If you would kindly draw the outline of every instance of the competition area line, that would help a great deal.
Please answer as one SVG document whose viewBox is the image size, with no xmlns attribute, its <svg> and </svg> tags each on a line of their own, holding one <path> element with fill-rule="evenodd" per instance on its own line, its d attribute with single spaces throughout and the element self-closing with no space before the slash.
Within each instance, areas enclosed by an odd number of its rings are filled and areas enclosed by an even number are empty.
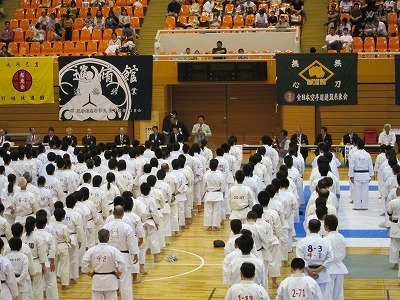
<svg viewBox="0 0 400 300">
<path fill-rule="evenodd" d="M 194 253 L 182 250 L 170 248 L 165 248 L 163 249 L 168 250 L 175 251 L 188 254 L 196 257 L 200 260 L 200 264 L 193 264 L 193 266 L 197 266 L 197 267 L 189 271 L 182 273 L 170 276 L 155 278 L 146 280 L 142 280 L 142 282 L 150 282 L 163 280 L 170 279 L 187 275 L 197 271 L 202 268 L 205 264 L 204 258 Z M 192 264 L 185 264 L 190 266 Z"/>
<path fill-rule="evenodd" d="M 390 300 L 390 295 L 389 290 L 386 290 L 386 300 Z"/>
<path fill-rule="evenodd" d="M 214 294 L 217 289 L 217 288 L 214 287 L 208 299 L 209 300 L 211 300 L 212 299 Z"/>
</svg>

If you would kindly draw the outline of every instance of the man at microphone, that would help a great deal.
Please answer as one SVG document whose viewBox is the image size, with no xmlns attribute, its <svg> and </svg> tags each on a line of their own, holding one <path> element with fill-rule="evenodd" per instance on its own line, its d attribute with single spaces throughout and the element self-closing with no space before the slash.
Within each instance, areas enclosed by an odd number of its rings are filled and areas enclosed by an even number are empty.
<svg viewBox="0 0 400 300">
<path fill-rule="evenodd" d="M 198 118 L 198 123 L 194 125 L 192 130 L 192 134 L 194 137 L 194 142 L 197 143 L 201 141 L 201 140 L 211 136 L 212 134 L 209 126 L 205 124 L 204 123 L 205 118 L 203 115 L 199 115 Z"/>
</svg>

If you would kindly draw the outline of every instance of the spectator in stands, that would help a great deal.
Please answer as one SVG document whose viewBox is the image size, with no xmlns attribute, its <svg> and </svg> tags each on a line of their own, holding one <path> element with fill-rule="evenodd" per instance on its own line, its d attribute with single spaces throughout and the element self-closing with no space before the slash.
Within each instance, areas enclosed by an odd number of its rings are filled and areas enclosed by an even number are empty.
<svg viewBox="0 0 400 300">
<path fill-rule="evenodd" d="M 338 27 L 337 30 L 337 34 L 340 35 L 342 34 L 344 28 L 347 28 L 350 32 L 351 30 L 351 24 L 349 23 L 347 18 L 343 18 L 341 23 Z"/>
<path fill-rule="evenodd" d="M 206 0 L 206 2 L 204 2 L 202 10 L 202 15 L 205 16 L 209 17 L 210 13 L 211 15 L 214 8 L 214 2 L 211 2 L 211 0 Z"/>
<path fill-rule="evenodd" d="M 290 7 L 290 13 L 291 15 L 295 15 L 296 14 L 301 15 L 302 18 L 305 19 L 304 6 L 304 2 L 301 0 L 293 0 Z"/>
<path fill-rule="evenodd" d="M 48 21 L 47 30 L 50 30 L 54 31 L 55 30 L 55 26 L 58 22 L 59 23 L 57 18 L 56 17 L 55 13 L 51 13 Z"/>
<path fill-rule="evenodd" d="M 179 14 L 180 10 L 180 4 L 177 0 L 173 0 L 168 4 L 167 9 L 167 16 L 173 16 L 177 18 Z"/>
<path fill-rule="evenodd" d="M 212 54 L 225 54 L 227 53 L 227 49 L 224 47 L 222 47 L 222 43 L 221 41 L 217 41 L 217 47 L 212 49 Z M 214 59 L 223 59 L 226 57 L 214 57 Z"/>
<path fill-rule="evenodd" d="M 62 34 L 62 29 L 60 23 L 56 23 L 54 29 L 52 37 L 52 41 L 54 41 L 61 40 Z"/>
<path fill-rule="evenodd" d="M 105 19 L 100 9 L 96 13 L 94 20 L 94 25 L 93 29 L 99 29 L 104 30 L 105 26 Z"/>
<path fill-rule="evenodd" d="M 201 8 L 197 0 L 191 0 L 191 4 L 189 8 L 189 15 L 192 16 L 200 16 L 201 10 Z"/>
<path fill-rule="evenodd" d="M 376 35 L 377 29 L 376 25 L 379 25 L 373 22 L 373 18 L 367 18 L 366 21 L 364 28 L 364 29 L 361 30 L 361 35 L 363 38 L 368 37 L 372 37 Z"/>
<path fill-rule="evenodd" d="M 114 11 L 112 10 L 110 10 L 108 16 L 105 20 L 105 28 L 109 28 L 113 29 L 113 30 L 117 28 L 119 24 L 119 20 L 115 15 Z"/>
<path fill-rule="evenodd" d="M 99 6 L 104 6 L 106 1 L 104 0 L 93 0 L 91 1 L 92 5 L 92 6 L 101 7 Z"/>
<path fill-rule="evenodd" d="M 342 0 L 341 2 L 340 0 L 339 10 L 340 8 L 340 13 L 350 13 L 352 8 L 353 4 L 351 0 Z"/>
<path fill-rule="evenodd" d="M 351 52 L 352 50 L 353 39 L 351 35 L 349 33 L 349 29 L 346 27 L 344 27 L 342 33 L 342 34 L 339 39 L 339 40 L 341 44 L 342 49 L 346 50 L 347 52 Z"/>
<path fill-rule="evenodd" d="M 7 46 L 2 46 L 0 54 L 0 57 L 12 57 L 14 56 L 12 52 L 7 49 Z"/>
<path fill-rule="evenodd" d="M 28 42 L 43 42 L 45 38 L 45 30 L 40 26 L 43 26 L 39 23 L 37 23 L 37 24 L 31 27 L 31 28 L 33 32 L 33 37 L 31 38 L 28 37 L 26 40 Z"/>
<path fill-rule="evenodd" d="M 210 27 L 217 28 L 219 28 L 221 25 L 221 17 L 218 12 L 217 9 L 213 9 L 212 13 L 209 15 Z"/>
<path fill-rule="evenodd" d="M 374 0 L 365 0 L 364 5 L 363 4 L 360 8 L 364 11 L 364 19 L 372 18 L 374 17 L 375 9 L 375 5 L 376 1 Z"/>
<path fill-rule="evenodd" d="M 291 27 L 290 26 L 290 25 L 287 21 L 285 17 L 285 16 L 281 15 L 278 22 L 275 26 L 275 28 L 279 29 L 283 29 Z"/>
<path fill-rule="evenodd" d="M 256 8 L 256 7 L 255 3 L 250 0 L 247 0 L 247 1 L 243 3 L 244 11 L 245 9 L 244 15 L 253 14 L 255 14 Z"/>
<path fill-rule="evenodd" d="M 39 22 L 41 26 L 45 26 L 47 28 L 50 19 L 48 15 L 47 17 L 46 11 L 42 11 L 41 15 L 38 20 L 38 24 Z"/>
<path fill-rule="evenodd" d="M 340 15 L 337 9 L 337 7 L 336 3 L 331 3 L 328 10 L 328 22 L 324 24 L 325 26 L 328 25 L 328 28 L 335 27 L 338 25 Z"/>
<path fill-rule="evenodd" d="M 386 0 L 383 5 L 384 9 L 387 12 L 385 13 L 389 13 L 394 12 L 394 4 L 395 4 L 393 0 Z"/>
<path fill-rule="evenodd" d="M 82 29 L 86 29 L 90 31 L 91 34 L 94 26 L 94 20 L 91 16 L 91 13 L 89 12 L 88 11 L 87 16 L 84 20 L 84 25 Z"/>
<path fill-rule="evenodd" d="M 122 9 L 121 13 L 119 17 L 119 22 L 118 27 L 123 28 L 125 28 L 125 24 L 126 25 L 128 24 L 130 28 L 131 23 L 130 22 L 130 16 L 128 14 L 126 9 Z"/>
<path fill-rule="evenodd" d="M 375 37 L 384 37 L 388 38 L 388 34 L 385 23 L 381 21 L 375 20 L 374 21 L 376 29 L 376 33 Z"/>
<path fill-rule="evenodd" d="M 245 56 L 241 54 L 245 54 L 244 49 L 240 48 L 238 51 L 238 54 L 240 54 L 238 57 L 238 59 L 248 59 L 248 56 Z"/>
<path fill-rule="evenodd" d="M 326 43 L 327 44 L 322 47 L 323 49 L 332 50 L 340 50 L 340 43 L 339 36 L 336 34 L 335 29 L 334 27 L 331 27 L 329 33 L 326 37 L 325 39 Z"/>
<path fill-rule="evenodd" d="M 266 12 L 264 8 L 260 8 L 258 12 L 255 17 L 255 27 L 260 28 L 266 28 L 268 25 L 268 18 Z"/>
<path fill-rule="evenodd" d="M 125 24 L 123 30 L 122 29 L 121 41 L 128 40 L 128 39 L 134 41 L 134 34 L 135 36 L 134 30 L 131 25 L 130 22 L 129 24 Z"/>
<path fill-rule="evenodd" d="M 352 10 L 350 14 L 350 20 L 351 24 L 355 26 L 354 33 L 353 31 L 353 36 L 359 36 L 360 34 L 360 29 L 363 16 L 363 14 L 361 10 L 360 11 L 360 7 L 359 3 L 355 2 Z"/>
<path fill-rule="evenodd" d="M 233 15 L 243 15 L 245 10 L 243 4 L 241 4 L 240 0 L 236 0 L 235 2 Z M 204 11 L 204 8 L 203 9 Z"/>
<path fill-rule="evenodd" d="M 7 21 L 5 23 L 5 29 L 3 29 L 1 33 L 0 42 L 5 42 L 8 46 L 8 43 L 13 42 L 14 38 L 14 29 L 13 31 L 10 27 L 10 23 L 11 22 Z"/>
<path fill-rule="evenodd" d="M 68 14 L 65 16 L 64 25 L 65 35 L 65 39 L 66 41 L 70 41 L 72 40 L 73 22 L 72 18 Z"/>
<path fill-rule="evenodd" d="M 375 13 L 375 17 L 379 22 L 383 22 L 383 23 L 387 24 L 387 13 L 384 8 L 383 5 L 384 4 L 380 4 L 377 9 Z"/>
<path fill-rule="evenodd" d="M 316 53 L 316 48 L 315 47 L 311 47 L 309 51 L 311 53 Z"/>
<path fill-rule="evenodd" d="M 113 31 L 111 40 L 108 42 L 108 46 L 104 54 L 107 55 L 111 54 L 115 55 L 118 55 L 118 52 L 121 46 L 121 40 L 120 40 L 115 32 L 114 33 Z"/>
<path fill-rule="evenodd" d="M 276 15 L 275 16 L 275 12 L 274 10 L 270 10 L 270 15 L 268 17 L 267 21 L 269 25 L 274 26 L 278 23 L 278 19 Z"/>
<path fill-rule="evenodd" d="M 70 2 L 70 6 L 68 10 L 67 11 L 67 15 L 69 11 L 69 14 L 72 20 L 75 21 L 75 20 L 78 15 L 78 10 L 76 6 L 76 2 L 77 1 L 73 0 Z"/>
</svg>

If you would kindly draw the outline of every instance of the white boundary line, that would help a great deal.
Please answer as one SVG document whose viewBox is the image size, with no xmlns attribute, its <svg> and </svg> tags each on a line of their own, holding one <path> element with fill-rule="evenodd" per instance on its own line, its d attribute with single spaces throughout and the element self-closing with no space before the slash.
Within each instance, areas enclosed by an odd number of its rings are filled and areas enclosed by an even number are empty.
<svg viewBox="0 0 400 300">
<path fill-rule="evenodd" d="M 166 250 L 170 250 L 184 253 L 189 254 L 196 257 L 200 260 L 200 265 L 199 265 L 194 269 L 183 273 L 170 276 L 157 278 L 145 280 L 142 280 L 142 282 L 150 282 L 157 281 L 179 277 L 192 273 L 199 270 L 200 269 L 205 265 L 205 263 L 204 259 L 200 256 L 194 253 L 182 250 L 175 249 L 169 248 L 163 248 Z"/>
</svg>

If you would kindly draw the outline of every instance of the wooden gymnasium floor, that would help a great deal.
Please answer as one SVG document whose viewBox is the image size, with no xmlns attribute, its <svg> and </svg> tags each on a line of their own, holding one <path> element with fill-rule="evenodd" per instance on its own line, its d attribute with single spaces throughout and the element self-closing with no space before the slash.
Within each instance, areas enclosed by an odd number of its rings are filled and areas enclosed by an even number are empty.
<svg viewBox="0 0 400 300">
<path fill-rule="evenodd" d="M 133 286 L 134 299 L 140 300 L 171 299 L 191 299 L 195 300 L 206 299 L 223 299 L 228 288 L 222 284 L 221 266 L 224 256 L 223 248 L 213 249 L 213 240 L 218 239 L 226 241 L 229 234 L 229 224 L 219 231 L 208 232 L 202 225 L 203 215 L 201 214 L 193 219 L 193 223 L 189 229 L 183 231 L 180 238 L 167 238 L 168 248 L 163 250 L 161 263 L 154 264 L 149 256 L 146 266 L 149 271 L 148 275 L 140 276 L 142 283 Z M 360 299 L 366 300 L 371 299 L 375 300 L 388 299 L 400 299 L 399 279 L 384 279 L 380 278 L 364 279 L 357 278 L 351 279 L 345 278 L 345 300 Z M 72 285 L 68 291 L 60 291 L 60 299 L 91 299 L 91 282 L 89 277 L 82 275 L 77 285 Z M 384 255 L 387 262 L 389 248 L 347 248 L 347 254 L 362 255 Z M 178 255 L 178 262 L 166 262 L 166 256 L 172 253 Z M 290 268 L 282 268 L 282 276 L 279 281 L 290 274 Z M 341 180 L 346 180 L 347 168 L 340 168 Z M 270 288 L 268 292 L 272 300 L 276 297 L 276 290 Z M 309 176 L 310 169 L 307 169 L 306 180 Z M 290 259 L 294 257 L 294 253 L 290 253 Z M 387 264 L 388 270 L 391 265 Z M 268 285 L 271 286 L 271 280 Z"/>
</svg>

